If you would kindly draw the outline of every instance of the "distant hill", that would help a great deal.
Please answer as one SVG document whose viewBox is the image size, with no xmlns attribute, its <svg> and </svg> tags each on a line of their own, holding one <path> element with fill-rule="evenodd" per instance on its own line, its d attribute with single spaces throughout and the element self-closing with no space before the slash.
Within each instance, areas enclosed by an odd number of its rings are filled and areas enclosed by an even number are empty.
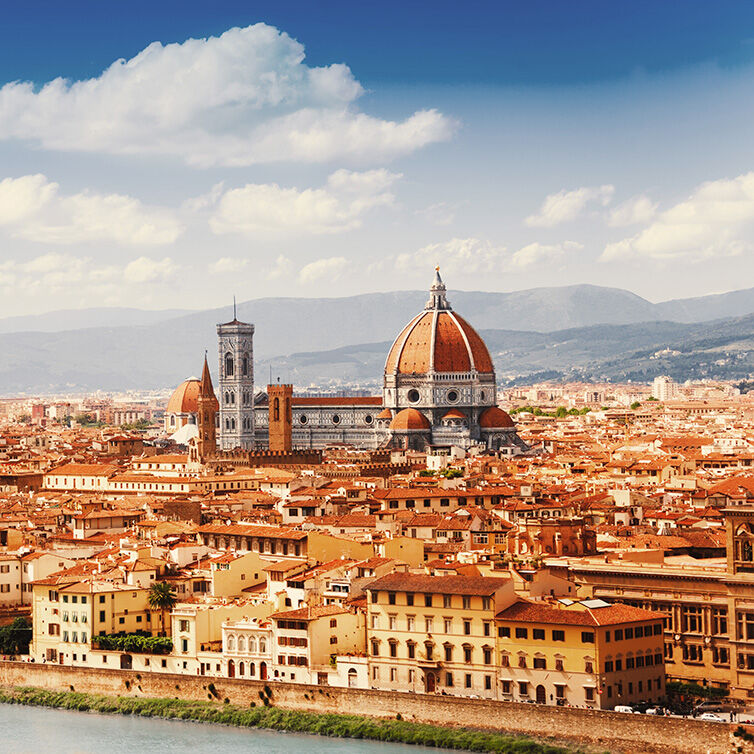
<svg viewBox="0 0 754 754">
<path fill-rule="evenodd" d="M 654 304 L 625 290 L 584 285 L 501 293 L 450 291 L 449 300 L 486 338 L 501 377 L 519 382 L 541 374 L 578 377 L 644 378 L 669 371 L 680 377 L 749 374 L 748 347 L 754 340 L 753 320 L 754 289 Z M 216 360 L 215 324 L 232 318 L 231 307 L 195 312 L 118 309 L 80 310 L 0 320 L 0 394 L 167 387 L 199 372 L 204 349 Z M 302 385 L 332 382 L 379 380 L 389 344 L 408 320 L 423 306 L 427 295 L 425 291 L 403 291 L 329 299 L 268 298 L 238 304 L 238 317 L 256 324 L 255 357 L 258 384 L 265 384 L 270 374 Z M 665 360 L 652 354 L 667 348 L 683 351 L 684 356 Z"/>
</svg>

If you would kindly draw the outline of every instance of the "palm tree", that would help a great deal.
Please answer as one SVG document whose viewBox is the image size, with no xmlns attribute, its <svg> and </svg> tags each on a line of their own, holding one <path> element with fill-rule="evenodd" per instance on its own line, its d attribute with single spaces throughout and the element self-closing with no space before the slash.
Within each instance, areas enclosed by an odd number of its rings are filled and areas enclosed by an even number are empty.
<svg viewBox="0 0 754 754">
<path fill-rule="evenodd" d="M 169 583 L 163 581 L 153 583 L 150 587 L 148 598 L 148 602 L 151 608 L 161 610 L 161 635 L 165 635 L 165 614 L 167 610 L 171 610 L 175 605 L 177 601 L 177 595 Z"/>
</svg>

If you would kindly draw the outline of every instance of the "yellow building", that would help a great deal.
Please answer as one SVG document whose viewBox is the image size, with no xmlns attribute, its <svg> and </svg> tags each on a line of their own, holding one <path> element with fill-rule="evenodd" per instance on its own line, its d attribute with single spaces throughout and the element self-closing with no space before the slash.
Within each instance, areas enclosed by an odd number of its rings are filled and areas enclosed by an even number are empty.
<svg viewBox="0 0 754 754">
<path fill-rule="evenodd" d="M 92 650 L 92 638 L 104 634 L 144 632 L 155 635 L 160 627 L 159 617 L 153 615 L 148 603 L 148 589 L 122 584 L 53 576 L 32 583 L 32 606 L 33 638 L 29 653 L 38 662 L 57 662 L 63 664 L 87 664 L 88 655 Z"/>
<path fill-rule="evenodd" d="M 626 605 L 608 603 L 602 600 L 589 600 L 581 602 L 517 600 L 496 614 L 497 657 L 499 662 L 499 698 L 514 701 L 608 709 L 641 701 L 660 701 L 665 695 L 664 640 L 661 614 Z"/>
<path fill-rule="evenodd" d="M 508 578 L 452 576 L 433 576 L 405 573 L 392 573 L 367 584 L 367 651 L 369 655 L 370 685 L 374 688 L 432 693 L 438 691 L 450 694 L 496 698 L 495 614 L 515 598 L 513 582 Z"/>
</svg>

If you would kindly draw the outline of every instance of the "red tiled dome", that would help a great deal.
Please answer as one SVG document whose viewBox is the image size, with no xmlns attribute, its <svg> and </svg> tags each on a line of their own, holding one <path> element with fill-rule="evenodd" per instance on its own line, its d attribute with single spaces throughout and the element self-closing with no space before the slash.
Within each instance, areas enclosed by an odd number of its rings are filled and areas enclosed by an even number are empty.
<svg viewBox="0 0 754 754">
<path fill-rule="evenodd" d="M 452 419 L 459 419 L 466 420 L 467 416 L 457 409 L 450 409 L 442 418 L 443 420 Z"/>
<path fill-rule="evenodd" d="M 514 422 L 508 413 L 496 406 L 491 406 L 484 411 L 480 417 L 479 423 L 481 428 L 495 429 L 496 428 L 514 428 Z"/>
<path fill-rule="evenodd" d="M 425 415 L 418 410 L 413 408 L 407 408 L 398 412 L 391 422 L 389 426 L 391 430 L 431 430 L 431 424 Z"/>
<path fill-rule="evenodd" d="M 387 419 L 391 419 L 392 417 L 392 413 L 390 409 L 386 408 L 378 414 L 376 418 L 379 420 Z"/>
<path fill-rule="evenodd" d="M 197 413 L 197 402 L 200 392 L 200 380 L 194 378 L 190 378 L 179 385 L 172 394 L 167 405 L 166 412 L 178 414 L 185 413 Z"/>
<path fill-rule="evenodd" d="M 411 321 L 403 330 L 395 341 L 388 355 L 385 367 L 386 373 L 423 374 L 433 370 L 437 372 L 468 372 L 475 368 L 478 373 L 493 373 L 494 369 L 491 357 L 485 343 L 471 325 L 452 310 L 425 310 Z"/>
</svg>

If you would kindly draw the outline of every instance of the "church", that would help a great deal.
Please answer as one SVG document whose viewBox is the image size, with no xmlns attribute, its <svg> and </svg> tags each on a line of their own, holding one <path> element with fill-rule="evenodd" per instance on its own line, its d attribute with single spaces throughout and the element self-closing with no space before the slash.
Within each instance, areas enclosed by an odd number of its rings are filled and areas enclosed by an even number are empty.
<svg viewBox="0 0 754 754">
<path fill-rule="evenodd" d="M 368 397 L 295 397 L 292 385 L 269 385 L 266 392 L 254 396 L 253 345 L 254 325 L 234 320 L 217 326 L 219 366 L 218 392 L 216 398 L 206 360 L 201 380 L 191 379 L 181 384 L 170 399 L 165 419 L 166 432 L 180 425 L 182 439 L 195 436 L 206 451 L 216 443 L 220 450 L 249 449 L 319 449 L 342 444 L 363 449 L 394 448 L 424 450 L 435 447 L 482 448 L 513 456 L 529 449 L 517 434 L 512 418 L 497 406 L 496 379 L 492 358 L 481 336 L 451 306 L 438 267 L 425 306 L 399 333 L 388 352 L 384 368 L 382 396 Z"/>
</svg>

